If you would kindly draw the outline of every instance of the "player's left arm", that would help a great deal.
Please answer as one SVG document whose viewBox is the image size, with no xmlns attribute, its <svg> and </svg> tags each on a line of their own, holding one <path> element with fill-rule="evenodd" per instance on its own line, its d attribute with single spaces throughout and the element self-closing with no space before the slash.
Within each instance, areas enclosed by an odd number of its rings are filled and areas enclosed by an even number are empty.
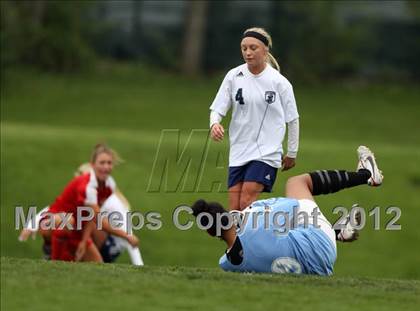
<svg viewBox="0 0 420 311">
<path fill-rule="evenodd" d="M 284 89 L 280 95 L 283 108 L 284 112 L 285 121 L 287 125 L 288 138 L 287 151 L 286 156 L 283 157 L 282 162 L 282 171 L 288 170 L 295 166 L 299 143 L 299 116 L 293 89 L 293 86 L 287 81 Z"/>
<path fill-rule="evenodd" d="M 299 118 L 297 118 L 287 123 L 288 140 L 287 147 L 287 153 L 282 162 L 282 171 L 285 171 L 295 166 L 299 143 Z"/>
</svg>

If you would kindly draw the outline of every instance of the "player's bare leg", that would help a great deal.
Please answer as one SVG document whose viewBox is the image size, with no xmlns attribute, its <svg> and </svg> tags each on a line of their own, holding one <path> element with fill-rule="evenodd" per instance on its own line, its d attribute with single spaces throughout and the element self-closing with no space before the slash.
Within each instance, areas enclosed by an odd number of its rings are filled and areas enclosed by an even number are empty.
<svg viewBox="0 0 420 311">
<path fill-rule="evenodd" d="M 107 239 L 109 234 L 106 232 L 102 230 L 98 230 L 95 228 L 92 232 L 92 239 L 94 243 L 97 247 L 100 250 Z"/>
<path fill-rule="evenodd" d="M 240 199 L 242 188 L 243 182 L 240 182 L 229 188 L 229 209 L 232 210 L 240 210 Z"/>
<path fill-rule="evenodd" d="M 252 203 L 257 200 L 260 194 L 263 190 L 265 186 L 261 184 L 256 182 L 244 182 L 242 188 L 242 190 L 240 196 L 240 210 L 244 210 L 247 207 Z"/>
<path fill-rule="evenodd" d="M 103 262 L 102 257 L 98 249 L 95 245 L 96 244 L 92 243 L 86 249 L 86 251 L 84 255 L 83 256 L 82 261 L 87 262 Z"/>
<path fill-rule="evenodd" d="M 286 197 L 290 198 L 294 198 L 298 200 L 304 199 L 308 199 L 314 201 L 312 193 L 313 186 L 312 184 L 312 180 L 309 174 L 301 174 L 303 175 L 294 176 L 289 178 L 286 183 L 286 188 L 285 193 Z"/>
</svg>

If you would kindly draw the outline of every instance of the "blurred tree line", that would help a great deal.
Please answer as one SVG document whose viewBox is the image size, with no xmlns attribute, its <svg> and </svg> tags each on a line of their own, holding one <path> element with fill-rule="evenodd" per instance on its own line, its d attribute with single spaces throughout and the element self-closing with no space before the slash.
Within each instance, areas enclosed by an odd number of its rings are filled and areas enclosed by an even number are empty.
<svg viewBox="0 0 420 311">
<path fill-rule="evenodd" d="M 94 53 L 86 35 L 87 28 L 83 20 L 83 14 L 90 5 L 86 2 L 73 2 L 40 0 L 38 1 L 1 1 L 1 26 L 0 30 L 1 54 L 1 63 L 2 67 L 14 64 L 24 64 L 33 65 L 45 70 L 58 71 L 71 71 L 78 70 L 93 63 Z"/>
<path fill-rule="evenodd" d="M 257 25 L 267 28 L 273 38 L 273 52 L 287 76 L 295 80 L 315 82 L 343 78 L 410 79 L 420 80 L 420 2 L 394 1 L 395 7 L 406 10 L 396 18 L 392 18 L 393 13 L 376 14 L 378 1 L 371 14 L 361 14 L 364 5 L 372 10 L 372 3 L 359 1 L 209 1 L 56 1 L 38 0 L 34 1 L 1 1 L 1 24 L 0 35 L 2 68 L 17 64 L 34 65 L 44 70 L 59 71 L 77 71 L 93 65 L 98 58 L 109 58 L 147 62 L 163 68 L 188 74 L 209 73 L 233 67 L 242 62 L 239 47 L 242 32 L 247 28 Z"/>
</svg>

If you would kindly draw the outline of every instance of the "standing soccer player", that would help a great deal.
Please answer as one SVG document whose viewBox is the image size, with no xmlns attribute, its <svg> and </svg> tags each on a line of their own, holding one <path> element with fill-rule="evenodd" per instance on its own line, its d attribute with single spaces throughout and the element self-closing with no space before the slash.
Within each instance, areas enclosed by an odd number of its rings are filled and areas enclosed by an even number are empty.
<svg viewBox="0 0 420 311">
<path fill-rule="evenodd" d="M 211 137 L 216 141 L 221 141 L 224 136 L 224 129 L 220 122 L 232 107 L 232 117 L 229 129 L 230 146 L 228 187 L 229 191 L 229 206 L 231 210 L 243 210 L 252 202 L 256 200 L 261 192 L 270 192 L 275 181 L 278 169 L 287 170 L 295 166 L 295 159 L 297 155 L 299 135 L 299 118 L 292 86 L 290 82 L 279 72 L 279 65 L 270 52 L 272 41 L 270 36 L 263 28 L 250 28 L 244 32 L 240 46 L 245 63 L 229 71 L 225 77 L 219 90 L 210 108 L 210 119 Z M 286 130 L 286 123 L 288 134 L 288 152 L 284 155 L 282 145 Z"/>
</svg>

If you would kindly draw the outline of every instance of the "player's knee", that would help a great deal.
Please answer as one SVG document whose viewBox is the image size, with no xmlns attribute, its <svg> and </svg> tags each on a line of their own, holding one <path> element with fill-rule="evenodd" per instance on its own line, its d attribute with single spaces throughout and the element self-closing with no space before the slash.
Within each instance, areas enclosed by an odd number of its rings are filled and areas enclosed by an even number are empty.
<svg viewBox="0 0 420 311">
<path fill-rule="evenodd" d="M 286 190 L 292 188 L 306 184 L 308 184 L 308 178 L 310 178 L 311 177 L 307 174 L 302 174 L 300 175 L 289 177 L 286 183 Z"/>
<path fill-rule="evenodd" d="M 302 174 L 300 175 L 293 176 L 289 178 L 288 179 L 286 184 L 304 183 L 306 183 L 309 176 L 308 174 Z"/>
<path fill-rule="evenodd" d="M 288 179 L 286 183 L 286 188 L 291 187 L 299 182 L 300 178 L 300 176 L 293 176 L 289 178 Z"/>
</svg>

